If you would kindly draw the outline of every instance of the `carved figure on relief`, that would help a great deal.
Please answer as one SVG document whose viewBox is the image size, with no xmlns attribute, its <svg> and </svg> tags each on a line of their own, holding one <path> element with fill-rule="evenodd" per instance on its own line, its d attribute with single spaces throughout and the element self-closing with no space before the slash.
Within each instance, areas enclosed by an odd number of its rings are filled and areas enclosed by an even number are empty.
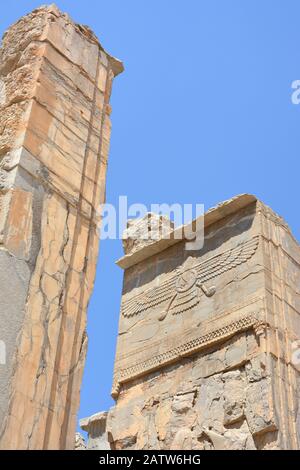
<svg viewBox="0 0 300 470">
<path fill-rule="evenodd" d="M 190 309 L 197 305 L 200 301 L 202 292 L 208 297 L 213 296 L 216 291 L 216 286 L 207 286 L 206 282 L 244 263 L 250 259 L 256 251 L 259 240 L 258 235 L 248 240 L 240 243 L 235 247 L 214 256 L 204 261 L 198 261 L 192 257 L 187 258 L 183 266 L 175 271 L 157 286 L 136 295 L 128 300 L 124 301 L 122 307 L 122 313 L 124 317 L 130 317 L 141 313 L 159 305 L 165 303 L 165 307 L 162 311 L 159 317 L 160 321 L 164 320 L 168 314 L 178 314 Z"/>
</svg>

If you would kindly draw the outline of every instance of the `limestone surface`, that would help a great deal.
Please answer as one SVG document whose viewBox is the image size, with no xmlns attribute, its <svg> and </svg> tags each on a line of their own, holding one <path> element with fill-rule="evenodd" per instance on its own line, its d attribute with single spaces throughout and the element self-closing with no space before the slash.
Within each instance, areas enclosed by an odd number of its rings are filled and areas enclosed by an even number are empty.
<svg viewBox="0 0 300 470">
<path fill-rule="evenodd" d="M 89 417 L 80 420 L 80 425 L 82 429 L 88 433 L 88 439 L 86 447 L 87 450 L 110 450 L 111 446 L 109 440 L 109 436 L 106 429 L 107 425 L 107 412 L 101 412 L 93 415 Z"/>
<path fill-rule="evenodd" d="M 0 449 L 73 449 L 81 380 L 87 345 L 86 324 L 86 310 L 93 287 L 98 250 L 99 205 L 104 202 L 106 172 L 111 128 L 109 103 L 113 79 L 122 69 L 122 64 L 105 51 L 89 28 L 74 23 L 70 18 L 53 5 L 38 8 L 12 25 L 4 35 L 0 54 L 0 339 L 6 346 L 6 365 L 0 364 Z"/>
<path fill-rule="evenodd" d="M 300 274 L 300 248 L 284 221 L 270 209 L 251 195 L 242 195 L 223 203 L 207 212 L 204 219 L 205 237 L 203 249 L 193 252 L 185 250 L 185 240 L 172 241 L 168 246 L 163 239 L 128 251 L 119 263 L 125 270 L 112 395 L 117 403 L 108 413 L 106 430 L 110 438 L 110 447 L 116 449 L 218 449 L 300 449 L 299 365 L 295 358 L 295 343 L 300 335 L 300 309 L 299 296 Z"/>
</svg>

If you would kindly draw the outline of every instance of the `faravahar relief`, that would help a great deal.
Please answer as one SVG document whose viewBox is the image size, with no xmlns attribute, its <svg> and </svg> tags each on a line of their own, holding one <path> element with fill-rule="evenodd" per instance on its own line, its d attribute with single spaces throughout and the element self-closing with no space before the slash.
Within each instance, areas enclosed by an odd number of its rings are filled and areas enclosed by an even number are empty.
<svg viewBox="0 0 300 470">
<path fill-rule="evenodd" d="M 244 242 L 243 242 L 232 248 L 214 256 L 204 261 L 199 261 L 195 258 L 189 257 L 181 268 L 177 269 L 158 285 L 139 294 L 124 302 L 122 306 L 122 314 L 126 317 L 134 316 L 163 304 L 163 309 L 158 320 L 164 320 L 168 314 L 178 314 L 190 309 L 197 305 L 200 301 L 202 293 L 209 297 L 213 296 L 216 291 L 215 286 L 205 284 L 218 276 L 244 263 L 250 259 L 256 251 L 259 240 L 258 235 Z"/>
</svg>

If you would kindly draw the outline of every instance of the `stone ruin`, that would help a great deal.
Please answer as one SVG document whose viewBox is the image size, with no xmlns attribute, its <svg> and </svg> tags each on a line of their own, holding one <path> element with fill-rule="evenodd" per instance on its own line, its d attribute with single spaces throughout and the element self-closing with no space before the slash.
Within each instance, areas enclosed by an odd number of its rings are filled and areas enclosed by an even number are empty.
<svg viewBox="0 0 300 470">
<path fill-rule="evenodd" d="M 193 252 L 186 250 L 185 241 L 171 236 L 151 243 L 125 244 L 125 255 L 116 263 L 125 270 L 112 395 L 116 402 L 107 414 L 105 427 L 99 428 L 97 448 L 94 427 L 89 428 L 88 420 L 81 420 L 82 427 L 93 435 L 93 447 L 101 450 L 104 439 L 111 449 L 209 450 L 276 449 L 300 449 L 300 362 L 299 357 L 300 339 L 300 248 L 283 219 L 253 196 L 244 194 L 223 203 L 204 214 L 205 241 L 202 250 Z M 140 234 L 142 221 L 138 221 L 136 233 L 131 225 L 131 235 Z"/>
<path fill-rule="evenodd" d="M 76 24 L 53 5 L 35 10 L 10 27 L 4 36 L 0 53 L 0 331 L 0 339 L 6 348 L 6 364 L 0 364 L 0 448 L 21 449 L 73 449 L 81 381 L 87 346 L 86 325 L 86 309 L 93 287 L 99 241 L 98 232 L 99 216 L 98 209 L 105 197 L 105 182 L 111 125 L 109 103 L 113 79 L 122 69 L 122 64 L 105 51 L 89 28 Z"/>
<path fill-rule="evenodd" d="M 111 123 L 109 102 L 113 78 L 123 70 L 122 64 L 105 51 L 88 27 L 76 24 L 53 5 L 36 9 L 12 26 L 4 36 L 0 53 L 0 334 L 0 449 L 7 449 L 265 449 L 300 449 L 300 367 L 299 363 L 300 313 L 300 248 L 284 221 L 254 196 L 240 195 L 208 211 L 204 217 L 204 248 L 193 252 L 185 250 L 185 241 L 173 236 L 176 229 L 165 218 L 156 216 L 157 225 L 171 232 L 168 238 L 157 236 L 153 241 L 145 238 L 153 215 L 129 224 L 124 243 L 125 255 L 117 262 L 124 271 L 124 280 L 112 395 L 116 403 L 111 409 L 81 420 L 81 428 L 89 433 L 87 444 L 75 431 L 81 381 L 86 351 L 86 312 L 94 281 L 99 242 L 97 231 L 99 220 L 98 208 L 105 198 L 105 182 Z"/>
</svg>

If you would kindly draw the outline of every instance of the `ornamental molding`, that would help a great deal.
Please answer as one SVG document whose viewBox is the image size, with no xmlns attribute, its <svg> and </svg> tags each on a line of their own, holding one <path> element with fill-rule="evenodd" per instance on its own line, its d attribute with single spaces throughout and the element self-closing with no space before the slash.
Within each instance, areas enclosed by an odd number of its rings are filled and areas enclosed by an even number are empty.
<svg viewBox="0 0 300 470">
<path fill-rule="evenodd" d="M 161 353 L 125 368 L 119 369 L 115 375 L 112 391 L 112 397 L 117 398 L 120 388 L 122 384 L 159 369 L 175 362 L 182 358 L 187 357 L 208 348 L 216 343 L 223 342 L 238 333 L 251 329 L 257 331 L 257 327 L 261 327 L 262 323 L 259 317 L 259 312 L 255 312 L 247 315 L 241 318 L 226 323 L 219 328 L 211 330 L 205 334 L 192 339 L 177 346 L 165 352 Z"/>
</svg>

